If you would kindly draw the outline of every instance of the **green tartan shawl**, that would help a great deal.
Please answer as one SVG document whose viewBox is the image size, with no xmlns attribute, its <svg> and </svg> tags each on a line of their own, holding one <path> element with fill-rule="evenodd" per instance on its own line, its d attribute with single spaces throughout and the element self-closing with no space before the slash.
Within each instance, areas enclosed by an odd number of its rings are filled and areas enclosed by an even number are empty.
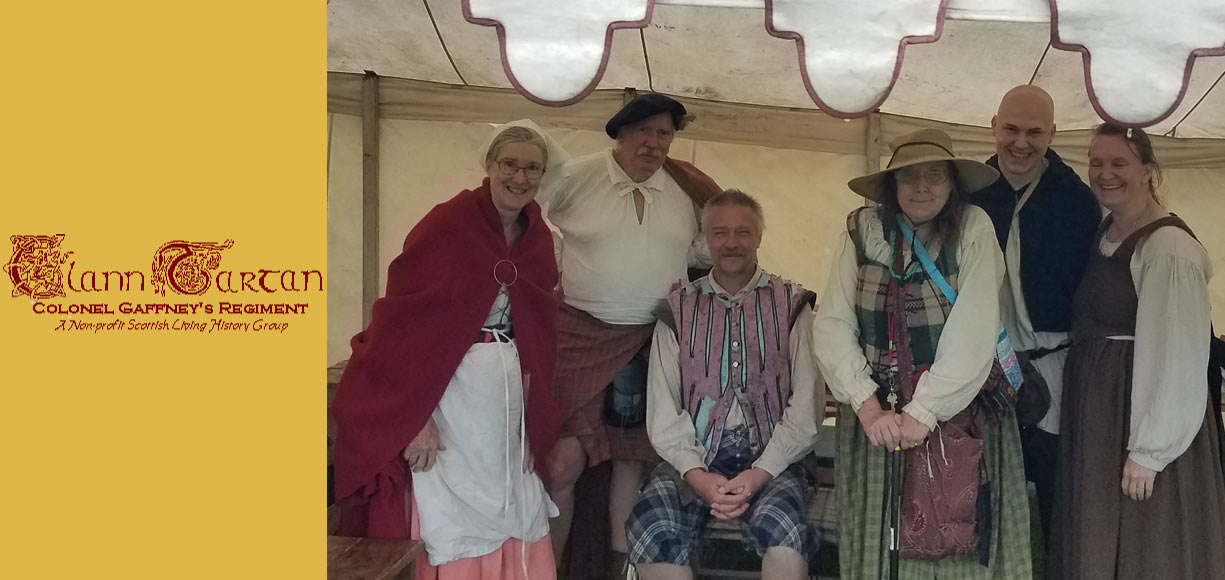
<svg viewBox="0 0 1225 580">
<path fill-rule="evenodd" d="M 864 220 L 876 218 L 874 208 L 860 208 L 848 214 L 847 223 L 848 232 L 855 246 L 858 259 L 855 311 L 859 326 L 859 341 L 872 372 L 882 377 L 889 364 L 888 312 L 887 308 L 889 283 L 892 276 L 888 263 L 875 260 L 866 254 L 867 241 L 873 244 L 887 243 L 887 235 L 885 240 L 867 239 L 863 236 L 879 235 L 878 231 L 862 228 Z M 922 267 L 916 267 L 906 293 L 906 318 L 909 330 L 911 348 L 916 370 L 933 363 L 942 330 L 952 306 L 928 276 Z M 956 249 L 954 244 L 942 244 L 935 261 L 937 267 L 954 289 L 958 288 L 958 268 L 955 257 Z"/>
</svg>

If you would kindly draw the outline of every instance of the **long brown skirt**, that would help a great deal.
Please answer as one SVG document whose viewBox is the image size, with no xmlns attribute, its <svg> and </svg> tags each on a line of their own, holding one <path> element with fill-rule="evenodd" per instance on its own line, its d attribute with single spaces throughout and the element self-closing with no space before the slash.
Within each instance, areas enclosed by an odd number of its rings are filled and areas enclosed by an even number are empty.
<svg viewBox="0 0 1225 580">
<path fill-rule="evenodd" d="M 1156 476 L 1152 498 L 1140 502 L 1129 499 L 1121 491 L 1122 471 L 1128 452 L 1134 342 L 1100 338 L 1073 345 L 1067 360 L 1061 425 L 1059 491 L 1051 547 L 1051 578 L 1059 580 L 1218 580 L 1225 579 L 1225 493 L 1215 419 L 1208 408 L 1200 429 L 1189 449 Z"/>
</svg>

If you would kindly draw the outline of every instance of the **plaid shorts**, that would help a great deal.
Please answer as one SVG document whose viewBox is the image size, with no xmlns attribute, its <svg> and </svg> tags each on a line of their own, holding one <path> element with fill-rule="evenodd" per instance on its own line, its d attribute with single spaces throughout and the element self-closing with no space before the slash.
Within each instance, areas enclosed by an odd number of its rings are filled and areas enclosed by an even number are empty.
<svg viewBox="0 0 1225 580">
<path fill-rule="evenodd" d="M 674 467 L 665 462 L 655 468 L 643 488 L 642 493 L 627 522 L 626 531 L 630 546 L 629 561 L 634 564 L 667 563 L 688 567 L 692 550 L 699 541 L 701 533 L 710 517 L 710 506 L 689 487 Z M 799 464 L 793 464 L 765 485 L 750 502 L 750 508 L 740 519 L 747 518 L 746 541 L 762 556 L 767 548 L 779 546 L 793 548 L 809 560 L 815 555 L 818 545 L 816 533 L 805 517 L 805 497 L 811 488 L 807 473 Z M 728 477 L 750 467 L 747 454 L 747 429 L 738 436 L 730 429 L 724 436 L 710 470 Z M 740 468 L 728 470 L 729 464 Z"/>
</svg>

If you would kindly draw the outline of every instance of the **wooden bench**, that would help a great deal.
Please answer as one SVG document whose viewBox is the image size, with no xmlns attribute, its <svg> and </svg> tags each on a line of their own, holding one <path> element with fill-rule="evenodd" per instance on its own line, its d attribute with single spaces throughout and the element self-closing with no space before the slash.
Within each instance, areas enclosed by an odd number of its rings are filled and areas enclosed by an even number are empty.
<svg viewBox="0 0 1225 580">
<path fill-rule="evenodd" d="M 334 535 L 339 523 L 339 506 L 332 505 L 327 508 L 327 521 L 328 543 L 327 562 L 328 580 L 412 580 L 414 571 L 413 561 L 424 551 L 424 545 L 419 541 L 404 539 L 363 538 Z"/>
<path fill-rule="evenodd" d="M 413 562 L 424 549 L 423 544 L 418 541 L 399 539 L 360 538 L 340 536 L 328 536 L 328 545 L 327 576 L 328 580 L 409 580 L 413 578 Z"/>
<path fill-rule="evenodd" d="M 832 474 L 835 444 L 834 426 L 821 425 L 817 444 L 813 453 L 802 462 L 807 470 L 814 475 L 813 491 L 807 502 L 807 519 L 816 530 L 821 546 L 809 569 L 813 578 L 824 578 L 818 574 L 826 570 L 836 570 L 836 538 L 835 505 Z M 747 525 L 743 518 L 732 520 L 712 519 L 707 524 L 694 557 L 693 567 L 697 578 L 712 580 L 744 580 L 760 578 L 760 558 L 743 540 Z"/>
<path fill-rule="evenodd" d="M 328 537 L 327 568 L 328 580 L 411 580 L 414 573 L 414 561 L 424 550 L 423 544 L 418 541 L 403 539 L 360 538 L 334 535 L 339 521 L 338 507 L 330 504 L 327 510 L 327 525 Z M 332 455 L 335 432 L 335 426 L 329 414 L 327 423 L 328 467 L 328 503 L 332 504 Z M 347 361 L 343 361 L 327 369 L 327 393 L 329 407 L 342 371 Z"/>
</svg>

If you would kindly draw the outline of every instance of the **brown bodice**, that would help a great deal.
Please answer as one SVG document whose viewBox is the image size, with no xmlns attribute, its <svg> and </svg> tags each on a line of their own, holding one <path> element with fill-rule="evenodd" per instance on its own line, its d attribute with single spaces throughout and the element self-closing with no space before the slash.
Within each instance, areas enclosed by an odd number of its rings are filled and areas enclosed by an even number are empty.
<svg viewBox="0 0 1225 580">
<path fill-rule="evenodd" d="M 1101 252 L 1101 240 L 1112 222 L 1112 216 L 1107 216 L 1100 227 L 1092 247 L 1090 260 L 1075 296 L 1073 306 L 1072 335 L 1074 341 L 1113 336 L 1134 336 L 1138 304 L 1138 299 L 1130 269 L 1131 258 L 1139 242 L 1159 228 L 1169 226 L 1179 227 L 1195 237 L 1182 219 L 1172 214 L 1153 221 L 1129 235 L 1110 257 Z"/>
</svg>

